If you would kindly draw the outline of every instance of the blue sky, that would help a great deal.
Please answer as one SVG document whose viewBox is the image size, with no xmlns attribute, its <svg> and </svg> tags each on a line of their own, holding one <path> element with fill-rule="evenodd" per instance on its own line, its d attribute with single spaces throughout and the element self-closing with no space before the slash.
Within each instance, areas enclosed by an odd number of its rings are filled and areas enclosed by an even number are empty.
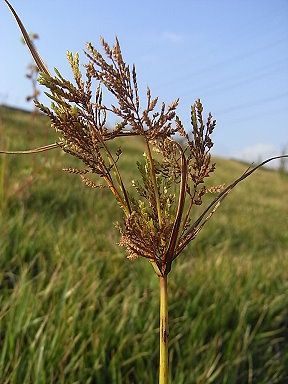
<svg viewBox="0 0 288 384">
<path fill-rule="evenodd" d="M 288 142 L 287 112 L 288 108 L 288 0 L 212 0 L 144 1 L 40 0 L 11 0 L 28 31 L 37 32 L 41 37 L 37 43 L 38 49 L 50 69 L 56 67 L 65 74 L 69 74 L 65 56 L 67 50 L 82 52 L 86 42 L 90 41 L 99 48 L 99 35 L 111 43 L 117 34 L 128 63 L 136 63 L 140 88 L 144 92 L 148 84 L 153 94 L 168 102 L 180 96 L 179 116 L 189 126 L 190 105 L 197 98 L 201 98 L 207 113 L 211 110 L 218 123 L 214 137 L 215 144 L 214 153 L 223 156 L 254 160 L 280 153 Z M 31 60 L 26 48 L 20 41 L 20 33 L 4 2 L 0 2 L 0 47 L 2 53 L 0 63 L 0 103 L 29 108 L 25 98 L 31 87 L 25 76 L 26 67 Z"/>
</svg>

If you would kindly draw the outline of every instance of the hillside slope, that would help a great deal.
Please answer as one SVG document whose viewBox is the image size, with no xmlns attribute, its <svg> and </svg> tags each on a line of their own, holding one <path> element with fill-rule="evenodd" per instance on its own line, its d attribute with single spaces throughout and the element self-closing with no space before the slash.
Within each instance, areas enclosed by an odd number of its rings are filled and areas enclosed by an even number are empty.
<svg viewBox="0 0 288 384">
<path fill-rule="evenodd" d="M 117 246 L 119 236 L 114 224 L 122 216 L 107 190 L 92 190 L 85 187 L 77 177 L 63 172 L 62 168 L 76 164 L 74 160 L 57 150 L 44 154 L 0 157 L 0 344 L 0 383 L 154 383 L 157 369 L 158 286 L 150 265 L 143 260 L 128 261 L 122 249 Z M 223 203 L 203 232 L 176 262 L 170 278 L 170 352 L 172 384 L 209 383 L 286 383 L 288 379 L 288 294 L 288 199 L 288 177 L 274 171 L 263 169 L 249 179 L 240 184 Z M 32 118 L 30 114 L 0 107 L 0 148 L 15 149 L 31 148 L 54 142 L 56 137 L 44 117 Z M 247 166 L 235 161 L 217 159 L 216 183 L 228 183 L 241 174 Z M 124 139 L 121 144 L 130 152 L 129 158 L 121 163 L 127 179 L 133 179 L 136 157 L 143 151 L 140 142 L 127 143 Z"/>
</svg>

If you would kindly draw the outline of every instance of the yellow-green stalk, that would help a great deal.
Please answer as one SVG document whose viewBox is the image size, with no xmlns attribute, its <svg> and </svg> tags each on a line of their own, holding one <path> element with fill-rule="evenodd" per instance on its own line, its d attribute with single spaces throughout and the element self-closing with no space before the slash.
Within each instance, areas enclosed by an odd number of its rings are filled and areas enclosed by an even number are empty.
<svg viewBox="0 0 288 384">
<path fill-rule="evenodd" d="M 167 284 L 168 282 L 167 275 L 159 277 L 160 291 L 160 331 L 159 329 L 160 337 L 160 349 L 159 372 L 159 384 L 168 384 L 169 378 L 169 374 L 168 345 L 169 335 L 168 322 L 168 290 Z"/>
</svg>

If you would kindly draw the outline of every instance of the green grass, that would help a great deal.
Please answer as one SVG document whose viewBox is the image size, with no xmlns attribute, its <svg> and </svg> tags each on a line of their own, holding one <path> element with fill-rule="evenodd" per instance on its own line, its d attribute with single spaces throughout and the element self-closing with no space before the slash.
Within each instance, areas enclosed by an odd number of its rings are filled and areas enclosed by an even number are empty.
<svg viewBox="0 0 288 384">
<path fill-rule="evenodd" d="M 7 156 L 0 164 L 1 183 L 0 260 L 0 384 L 84 383 L 149 384 L 157 382 L 158 350 L 158 282 L 151 265 L 144 260 L 128 261 L 117 243 L 119 236 L 113 224 L 122 217 L 108 190 L 88 190 L 78 178 L 60 171 L 63 167 L 76 164 L 75 160 L 56 150 L 47 153 L 30 156 Z M 247 384 L 288 383 L 288 233 L 287 228 L 288 206 L 287 202 L 288 182 L 287 176 L 268 170 L 260 170 L 256 175 L 238 186 L 221 206 L 203 232 L 176 262 L 169 279 L 169 295 L 171 384 L 203 384 L 210 383 Z M 54 142 L 55 138 L 44 118 L 33 121 L 30 115 L 1 107 L 0 141 L 9 149 L 23 149 Z M 217 183 L 229 182 L 245 170 L 245 165 L 237 162 L 218 159 Z M 123 143 L 131 155 L 122 164 L 127 179 L 132 178 L 135 159 L 142 150 L 140 142 Z"/>
</svg>

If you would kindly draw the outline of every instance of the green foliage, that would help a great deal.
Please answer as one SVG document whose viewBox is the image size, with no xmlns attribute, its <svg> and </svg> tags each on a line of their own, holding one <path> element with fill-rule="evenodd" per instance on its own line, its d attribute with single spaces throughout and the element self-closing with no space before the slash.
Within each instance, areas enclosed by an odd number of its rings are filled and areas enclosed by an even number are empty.
<svg viewBox="0 0 288 384">
<path fill-rule="evenodd" d="M 158 333 L 158 282 L 149 264 L 141 261 L 129 263 L 118 246 L 119 236 L 113 224 L 121 219 L 117 204 L 111 201 L 109 191 L 105 189 L 95 191 L 85 187 L 77 177 L 60 171 L 65 166 L 79 167 L 78 160 L 69 160 L 58 151 L 37 155 L 37 161 L 31 156 L 6 157 L 7 180 L 5 194 L 7 202 L 0 219 L 1 238 L 0 247 L 0 384 L 63 383 L 154 383 L 158 364 L 158 353 L 155 343 Z M 263 169 L 258 171 L 255 177 L 236 189 L 200 235 L 175 263 L 174 273 L 169 275 L 171 382 L 177 384 L 206 384 L 285 383 L 288 377 L 287 318 L 288 245 L 287 228 L 288 207 L 284 196 L 287 190 L 287 180 L 275 172 Z M 47 135 L 48 124 L 44 118 L 39 118 L 31 132 L 29 114 L 0 108 L 6 142 L 13 144 L 13 149 L 40 146 L 54 139 L 52 132 Z M 130 143 L 124 139 L 120 144 L 127 152 L 128 156 L 119 160 L 126 183 L 138 180 L 135 161 L 143 152 L 143 144 L 136 139 Z M 244 164 L 217 159 L 218 171 L 215 175 L 217 184 L 227 183 L 246 168 Z"/>
</svg>

